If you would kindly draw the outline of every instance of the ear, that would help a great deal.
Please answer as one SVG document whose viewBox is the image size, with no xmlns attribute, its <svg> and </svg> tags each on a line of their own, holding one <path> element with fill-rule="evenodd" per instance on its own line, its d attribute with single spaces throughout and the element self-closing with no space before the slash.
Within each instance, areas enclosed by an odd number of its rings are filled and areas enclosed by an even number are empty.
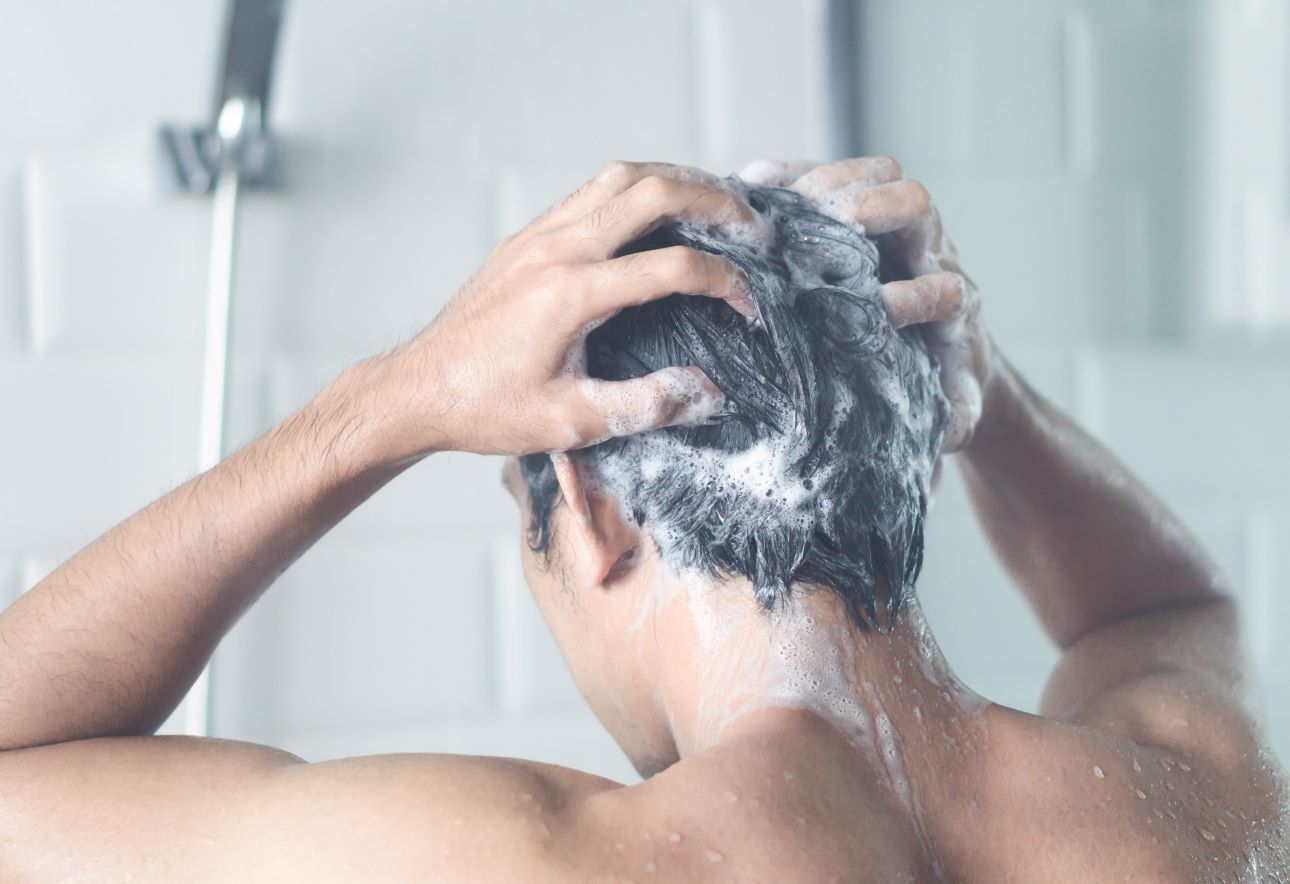
<svg viewBox="0 0 1290 884">
<path fill-rule="evenodd" d="M 635 555 L 639 537 L 639 527 L 633 522 L 624 518 L 619 502 L 604 492 L 588 474 L 580 457 L 566 453 L 552 453 L 551 457 L 564 501 L 572 517 L 570 527 L 571 540 L 577 547 L 574 569 L 586 585 L 601 587 L 611 585 L 620 574 L 629 567 Z"/>
</svg>

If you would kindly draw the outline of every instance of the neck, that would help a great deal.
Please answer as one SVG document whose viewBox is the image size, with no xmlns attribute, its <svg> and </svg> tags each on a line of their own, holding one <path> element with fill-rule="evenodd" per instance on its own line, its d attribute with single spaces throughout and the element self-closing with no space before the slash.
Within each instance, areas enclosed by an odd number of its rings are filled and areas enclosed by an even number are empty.
<svg viewBox="0 0 1290 884">
<path fill-rule="evenodd" d="M 769 614 L 759 608 L 746 581 L 732 579 L 718 582 L 695 576 L 670 574 L 665 587 L 656 588 L 653 643 L 660 653 L 657 666 L 659 699 L 681 759 L 758 734 L 801 726 L 805 718 L 828 723 L 834 739 L 847 742 L 911 814 L 930 799 L 928 791 L 945 790 L 946 771 L 962 767 L 963 754 L 978 742 L 984 727 L 981 712 L 985 703 L 954 677 L 930 634 L 917 603 L 912 600 L 888 635 L 859 629 L 847 615 L 840 599 L 829 590 L 797 591 L 786 608 Z"/>
</svg>

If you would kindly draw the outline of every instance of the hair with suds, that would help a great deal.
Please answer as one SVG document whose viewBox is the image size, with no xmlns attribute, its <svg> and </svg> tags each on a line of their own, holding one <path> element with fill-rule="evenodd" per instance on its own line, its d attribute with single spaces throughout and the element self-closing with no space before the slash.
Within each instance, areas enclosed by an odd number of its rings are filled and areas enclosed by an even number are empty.
<svg viewBox="0 0 1290 884">
<path fill-rule="evenodd" d="M 896 622 L 920 571 L 930 478 L 946 419 L 935 365 L 917 331 L 892 328 L 879 291 L 877 248 L 857 230 L 825 215 L 802 197 L 785 189 L 753 186 L 732 177 L 725 183 L 769 222 L 756 240 L 686 223 L 669 223 L 623 250 L 624 254 L 680 244 L 724 256 L 747 275 L 759 319 L 753 324 L 717 299 L 677 295 L 619 313 L 587 338 L 587 368 L 590 376 L 614 381 L 635 378 L 669 366 L 699 366 L 726 396 L 725 409 L 698 425 L 674 427 L 607 441 L 576 453 L 600 483 L 653 538 L 665 563 L 717 576 L 737 574 L 748 578 L 762 607 L 775 611 L 797 587 L 824 587 L 836 592 L 859 627 L 886 630 Z M 519 460 L 530 501 L 530 545 L 536 552 L 549 552 L 552 514 L 560 492 L 550 456 L 537 454 Z"/>
</svg>

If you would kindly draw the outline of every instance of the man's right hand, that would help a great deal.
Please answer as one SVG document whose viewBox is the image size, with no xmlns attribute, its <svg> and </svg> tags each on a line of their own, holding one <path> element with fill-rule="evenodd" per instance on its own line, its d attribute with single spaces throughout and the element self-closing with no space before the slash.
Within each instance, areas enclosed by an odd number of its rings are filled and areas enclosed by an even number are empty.
<svg viewBox="0 0 1290 884">
<path fill-rule="evenodd" d="M 969 444 L 982 414 L 982 395 L 991 376 L 995 357 L 981 318 L 981 303 L 975 284 L 962 270 L 956 249 L 942 228 L 940 217 L 925 187 L 920 182 L 904 180 L 900 164 L 886 156 L 845 160 L 830 164 L 758 161 L 745 168 L 740 175 L 749 182 L 791 188 L 817 203 L 823 211 L 845 223 L 857 225 L 880 246 L 886 283 L 882 290 L 893 325 L 925 324 L 928 343 L 940 362 L 942 388 L 950 406 L 950 418 L 942 448 L 944 452 L 960 451 Z"/>
<path fill-rule="evenodd" d="M 622 248 L 663 223 L 681 219 L 718 228 L 757 229 L 765 220 L 711 175 L 687 168 L 660 164 L 612 163 L 561 203 L 497 246 L 477 273 L 424 331 L 408 342 L 362 365 L 391 424 L 395 460 L 447 449 L 507 454 L 576 449 L 612 437 L 701 420 L 723 407 L 724 397 L 698 367 L 669 367 L 637 379 L 614 382 L 588 378 L 585 368 L 585 340 L 588 332 L 622 309 L 679 293 L 720 298 L 745 315 L 756 316 L 744 275 L 727 259 L 680 245 L 615 258 Z"/>
</svg>

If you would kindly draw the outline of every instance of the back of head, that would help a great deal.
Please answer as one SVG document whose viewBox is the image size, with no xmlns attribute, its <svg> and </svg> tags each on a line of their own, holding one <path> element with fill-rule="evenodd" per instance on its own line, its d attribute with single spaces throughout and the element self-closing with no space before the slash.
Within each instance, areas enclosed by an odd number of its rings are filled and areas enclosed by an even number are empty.
<svg viewBox="0 0 1290 884">
<path fill-rule="evenodd" d="M 726 408 L 703 425 L 665 429 L 602 443 L 580 453 L 605 487 L 651 535 L 665 561 L 679 568 L 748 578 L 762 606 L 774 610 L 799 586 L 822 586 L 837 592 L 859 626 L 885 629 L 896 621 L 921 568 L 928 488 L 944 422 L 937 374 L 917 331 L 892 328 L 879 293 L 876 246 L 853 228 L 829 218 L 791 190 L 752 186 L 731 178 L 729 184 L 767 219 L 768 234 L 746 243 L 683 223 L 669 224 L 634 244 L 627 252 L 682 244 L 727 257 L 748 276 L 760 321 L 751 324 L 719 300 L 676 296 L 624 311 L 592 333 L 587 341 L 589 374 L 612 381 L 638 377 L 665 366 L 701 367 L 727 396 Z M 550 457 L 534 454 L 520 461 L 530 498 L 530 540 L 535 549 L 545 550 L 550 540 L 550 516 L 559 494 Z"/>
</svg>

